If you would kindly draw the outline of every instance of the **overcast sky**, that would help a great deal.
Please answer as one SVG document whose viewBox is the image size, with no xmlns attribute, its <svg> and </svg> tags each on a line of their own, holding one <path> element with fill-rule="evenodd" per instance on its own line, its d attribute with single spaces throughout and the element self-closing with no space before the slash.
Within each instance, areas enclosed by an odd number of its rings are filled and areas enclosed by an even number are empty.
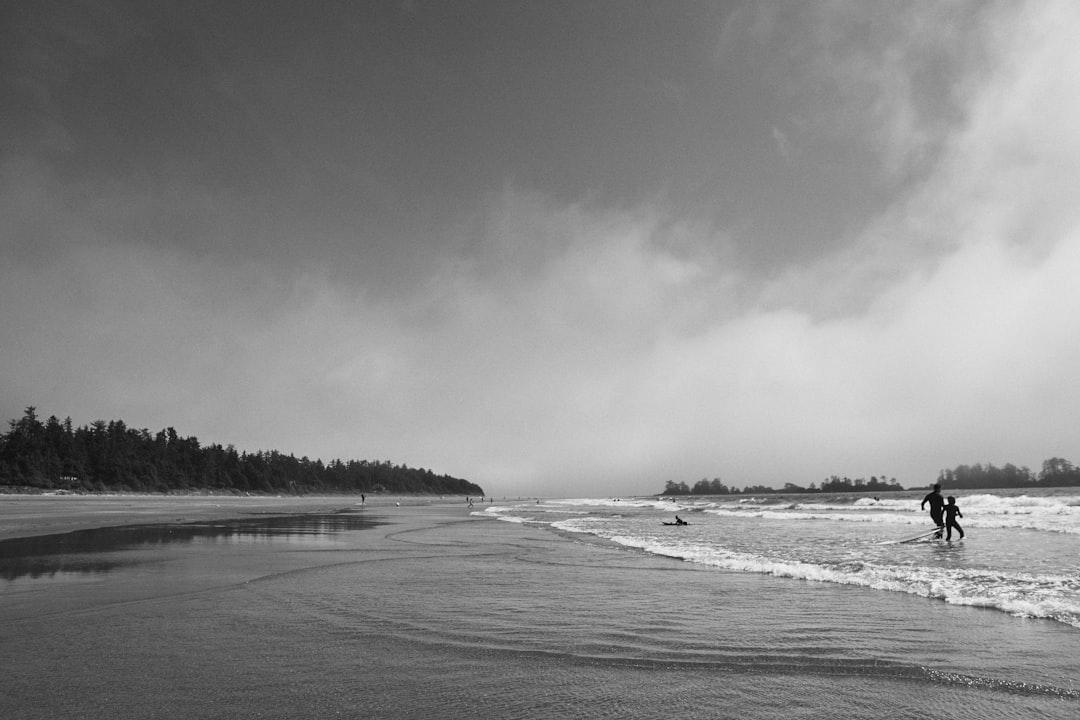
<svg viewBox="0 0 1080 720">
<path fill-rule="evenodd" d="M 732 486 L 818 483 L 829 475 L 894 478 L 907 488 L 932 482 L 940 469 L 978 462 L 1040 467 L 1050 456 L 1080 460 L 1080 8 L 1075 2 L 509 2 L 146 2 L 0 2 L 0 419 L 18 418 L 28 404 L 81 425 L 108 418 L 248 450 L 275 449 L 313 458 L 388 460 L 473 480 L 492 495 L 622 495 L 659 492 L 667 480 L 719 479 Z"/>
</svg>

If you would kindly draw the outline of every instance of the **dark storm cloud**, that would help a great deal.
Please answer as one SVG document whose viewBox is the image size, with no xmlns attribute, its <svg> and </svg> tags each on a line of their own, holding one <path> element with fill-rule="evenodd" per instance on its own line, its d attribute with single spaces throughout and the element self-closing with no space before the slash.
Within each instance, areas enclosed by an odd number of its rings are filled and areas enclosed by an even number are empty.
<svg viewBox="0 0 1080 720">
<path fill-rule="evenodd" d="M 387 458 L 468 477 L 499 492 L 654 492 L 667 480 L 722 476 L 730 485 L 808 483 L 830 474 L 895 474 L 903 485 L 923 483 L 942 466 L 979 461 L 1030 463 L 1067 453 L 1078 401 L 1070 379 L 1080 355 L 1076 332 L 1077 211 L 1068 191 L 1078 168 L 1075 35 L 1080 19 L 1071 4 L 661 3 L 7 3 L 0 29 L 0 411 L 14 418 L 29 404 L 83 423 L 114 416 L 138 427 L 172 427 L 210 441 L 324 457 Z"/>
</svg>

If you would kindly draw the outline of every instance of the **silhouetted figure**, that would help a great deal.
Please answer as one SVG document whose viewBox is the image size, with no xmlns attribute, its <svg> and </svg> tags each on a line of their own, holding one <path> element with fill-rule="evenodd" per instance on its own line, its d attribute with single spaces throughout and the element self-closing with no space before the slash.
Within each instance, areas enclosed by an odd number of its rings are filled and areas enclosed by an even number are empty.
<svg viewBox="0 0 1080 720">
<path fill-rule="evenodd" d="M 956 522 L 957 517 L 963 518 L 959 508 L 955 503 L 955 497 L 949 496 L 946 504 L 943 509 L 946 517 L 946 540 L 951 540 L 952 531 L 955 527 L 959 534 L 959 539 L 964 538 L 964 531 Z"/>
<path fill-rule="evenodd" d="M 680 518 L 680 517 L 676 515 L 675 518 L 676 525 L 687 525 L 688 523 Z"/>
<path fill-rule="evenodd" d="M 924 510 L 926 503 L 930 502 L 930 515 L 933 522 L 938 527 L 938 531 L 934 537 L 939 539 L 942 535 L 941 531 L 943 528 L 943 509 L 944 501 L 940 491 L 941 487 L 940 484 L 935 484 L 932 491 L 923 498 L 920 508 Z"/>
</svg>

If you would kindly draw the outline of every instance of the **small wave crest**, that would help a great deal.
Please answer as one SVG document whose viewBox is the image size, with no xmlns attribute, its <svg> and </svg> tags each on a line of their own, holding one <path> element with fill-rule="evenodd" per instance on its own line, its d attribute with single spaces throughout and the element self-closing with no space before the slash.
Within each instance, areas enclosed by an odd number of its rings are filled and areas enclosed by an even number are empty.
<svg viewBox="0 0 1080 720">
<path fill-rule="evenodd" d="M 904 593 L 941 600 L 951 604 L 982 607 L 999 610 L 1020 617 L 1049 619 L 1080 628 L 1080 579 L 1063 576 L 1044 576 L 1027 573 L 1002 572 L 965 568 L 900 565 L 851 559 L 822 562 L 810 562 L 793 558 L 772 557 L 663 536 L 630 534 L 616 530 L 599 518 L 576 518 L 553 523 L 554 527 L 569 532 L 590 534 L 623 546 L 662 556 L 732 571 L 762 574 L 791 579 L 858 586 L 878 590 Z"/>
</svg>

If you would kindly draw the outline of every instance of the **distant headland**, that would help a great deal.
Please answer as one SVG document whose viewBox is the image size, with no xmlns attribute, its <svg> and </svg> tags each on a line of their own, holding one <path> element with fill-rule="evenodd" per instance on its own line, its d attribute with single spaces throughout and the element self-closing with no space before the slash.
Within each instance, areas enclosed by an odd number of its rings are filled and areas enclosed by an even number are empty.
<svg viewBox="0 0 1080 720">
<path fill-rule="evenodd" d="M 275 451 L 239 452 L 231 445 L 224 447 L 218 444 L 201 445 L 196 437 L 182 437 L 171 427 L 152 434 L 147 430 L 129 428 L 122 420 L 96 421 L 87 426 L 73 427 L 70 417 L 62 421 L 53 415 L 42 423 L 33 406 L 27 408 L 22 418 L 9 421 L 10 429 L 0 436 L 0 489 L 18 492 L 92 492 L 266 494 L 319 494 L 402 493 L 484 496 L 483 488 L 469 481 L 384 461 L 355 460 L 322 462 Z"/>
<path fill-rule="evenodd" d="M 1041 487 L 1065 487 L 1080 486 L 1080 469 L 1067 460 L 1060 458 L 1051 458 L 1043 462 L 1041 471 L 1037 474 L 1026 467 L 1017 467 L 1010 463 L 1000 468 L 990 464 L 961 465 L 951 470 L 941 470 L 935 481 L 952 490 L 965 489 L 1017 489 Z M 833 475 L 820 483 L 811 483 L 807 488 L 788 482 L 780 489 L 764 486 L 750 486 L 740 490 L 726 485 L 717 478 L 711 480 L 703 479 L 690 486 L 683 482 L 668 481 L 661 495 L 711 495 L 789 493 L 835 493 L 854 492 L 871 494 L 906 490 L 893 479 L 886 481 L 884 477 L 859 478 L 854 480 Z"/>
</svg>

